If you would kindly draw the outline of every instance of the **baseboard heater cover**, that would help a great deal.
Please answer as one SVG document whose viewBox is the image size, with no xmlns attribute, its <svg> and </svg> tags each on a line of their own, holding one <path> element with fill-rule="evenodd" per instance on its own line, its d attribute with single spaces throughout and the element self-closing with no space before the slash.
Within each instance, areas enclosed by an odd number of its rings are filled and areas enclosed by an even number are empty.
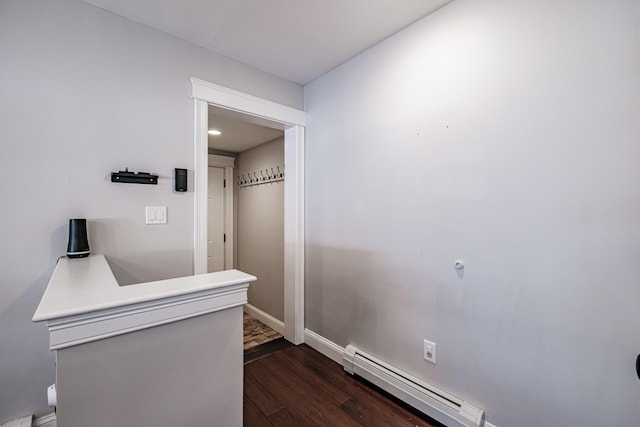
<svg viewBox="0 0 640 427">
<path fill-rule="evenodd" d="M 485 415 L 484 410 L 449 393 L 423 382 L 364 352 L 349 344 L 345 349 L 343 357 L 344 370 L 353 375 L 357 375 L 377 386 L 417 409 L 449 427 L 485 427 Z"/>
</svg>

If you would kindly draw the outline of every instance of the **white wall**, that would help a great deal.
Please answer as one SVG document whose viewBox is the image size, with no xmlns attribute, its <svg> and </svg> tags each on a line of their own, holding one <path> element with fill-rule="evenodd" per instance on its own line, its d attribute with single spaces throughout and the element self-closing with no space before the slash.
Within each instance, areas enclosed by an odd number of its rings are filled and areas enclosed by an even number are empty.
<svg viewBox="0 0 640 427">
<path fill-rule="evenodd" d="M 250 304 L 281 321 L 284 321 L 284 180 L 261 185 L 249 186 L 236 188 L 237 200 L 237 268 L 259 278 L 249 287 L 248 300 Z M 279 168 L 284 172 L 284 138 L 281 137 L 241 153 L 238 157 L 236 174 L 249 176 L 254 170 L 260 178 L 260 170 Z"/>
<path fill-rule="evenodd" d="M 0 423 L 19 415 L 47 410 L 46 387 L 54 381 L 54 358 L 48 350 L 48 337 L 45 326 L 30 321 L 58 257 L 65 254 L 68 218 L 88 217 L 92 251 L 104 253 L 123 284 L 192 274 L 193 238 L 193 107 L 189 77 L 199 78 L 297 108 L 302 106 L 303 92 L 301 87 L 76 0 L 44 1 L 0 0 L 0 164 L 2 168 L 0 237 Z M 110 172 L 125 168 L 160 173 L 158 186 L 112 184 L 109 179 Z M 168 206 L 168 225 L 144 226 L 144 208 L 147 204 Z M 190 169 L 189 193 L 174 194 L 172 175 L 175 166 Z"/>
<path fill-rule="evenodd" d="M 640 262 L 640 118 L 640 2 L 625 0 L 554 1 L 458 0 L 305 87 L 307 123 L 306 192 L 306 327 L 343 346 L 351 343 L 425 380 L 485 407 L 489 421 L 499 426 L 635 426 L 640 418 L 640 384 L 633 367 L 640 348 Z M 438 342 L 438 363 L 435 367 L 422 360 L 422 339 Z M 460 257 L 467 263 L 464 273 L 458 276 L 452 264 Z"/>
</svg>

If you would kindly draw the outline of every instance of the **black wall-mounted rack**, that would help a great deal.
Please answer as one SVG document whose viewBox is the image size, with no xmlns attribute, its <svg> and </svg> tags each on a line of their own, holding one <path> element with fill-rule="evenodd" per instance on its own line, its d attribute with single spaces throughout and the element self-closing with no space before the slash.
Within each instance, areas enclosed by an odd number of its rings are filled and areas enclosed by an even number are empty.
<svg viewBox="0 0 640 427">
<path fill-rule="evenodd" d="M 148 184 L 157 185 L 158 181 L 158 175 L 145 172 L 129 172 L 127 168 L 125 171 L 113 172 L 111 174 L 111 182 L 129 183 L 140 184 Z"/>
</svg>

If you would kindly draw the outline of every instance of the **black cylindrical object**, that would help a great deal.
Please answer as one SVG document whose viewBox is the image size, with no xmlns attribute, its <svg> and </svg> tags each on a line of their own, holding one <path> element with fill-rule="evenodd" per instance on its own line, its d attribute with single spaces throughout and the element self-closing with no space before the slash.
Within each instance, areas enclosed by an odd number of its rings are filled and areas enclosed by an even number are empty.
<svg viewBox="0 0 640 427">
<path fill-rule="evenodd" d="M 90 252 L 87 235 L 86 219 L 69 219 L 69 237 L 67 251 L 67 256 L 70 258 L 80 258 L 89 256 Z"/>
</svg>

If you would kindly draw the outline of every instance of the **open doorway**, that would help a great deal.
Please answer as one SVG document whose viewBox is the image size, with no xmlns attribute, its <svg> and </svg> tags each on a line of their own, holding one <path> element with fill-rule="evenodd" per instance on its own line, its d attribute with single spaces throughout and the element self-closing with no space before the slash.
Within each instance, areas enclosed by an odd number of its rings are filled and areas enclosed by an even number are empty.
<svg viewBox="0 0 640 427">
<path fill-rule="evenodd" d="M 256 119 L 246 114 L 210 105 L 208 109 L 208 154 L 207 247 L 207 273 L 234 268 L 242 269 L 243 265 L 238 258 L 238 204 L 247 204 L 245 193 L 238 190 L 249 185 L 274 184 L 276 180 L 268 179 L 271 168 L 284 168 L 283 151 L 284 133 L 282 124 Z M 277 201 L 272 201 L 273 197 L 262 198 L 269 203 L 266 213 L 273 211 L 271 207 L 275 202 L 281 209 L 284 202 L 283 184 L 281 185 Z M 279 144 L 275 153 L 269 148 L 275 144 Z M 284 223 L 282 212 L 279 220 Z M 260 232 L 256 237 L 263 237 Z M 241 250 L 240 257 L 244 254 Z"/>
<path fill-rule="evenodd" d="M 260 120 L 258 124 L 252 116 L 209 105 L 208 114 L 208 163 L 207 246 L 207 269 L 211 272 L 234 268 L 255 276 L 259 279 L 248 288 L 248 302 L 244 310 L 257 321 L 246 322 L 255 330 L 260 321 L 280 334 L 284 333 L 284 133 L 282 124 Z M 254 342 L 265 342 L 271 335 L 274 339 L 281 335 L 262 333 L 258 329 L 245 336 L 250 339 L 245 344 L 250 345 Z M 226 179 L 226 172 L 231 167 L 233 174 L 233 179 Z"/>
<path fill-rule="evenodd" d="M 304 134 L 305 116 L 304 112 L 296 109 L 196 79 L 192 78 L 192 97 L 194 101 L 194 199 L 195 208 L 194 229 L 194 274 L 204 273 L 207 269 L 207 210 L 208 188 L 208 115 L 210 106 L 241 113 L 254 122 L 265 121 L 280 127 L 284 134 L 284 167 L 286 167 L 286 179 L 284 183 L 284 335 L 291 343 L 298 344 L 304 342 Z"/>
</svg>

